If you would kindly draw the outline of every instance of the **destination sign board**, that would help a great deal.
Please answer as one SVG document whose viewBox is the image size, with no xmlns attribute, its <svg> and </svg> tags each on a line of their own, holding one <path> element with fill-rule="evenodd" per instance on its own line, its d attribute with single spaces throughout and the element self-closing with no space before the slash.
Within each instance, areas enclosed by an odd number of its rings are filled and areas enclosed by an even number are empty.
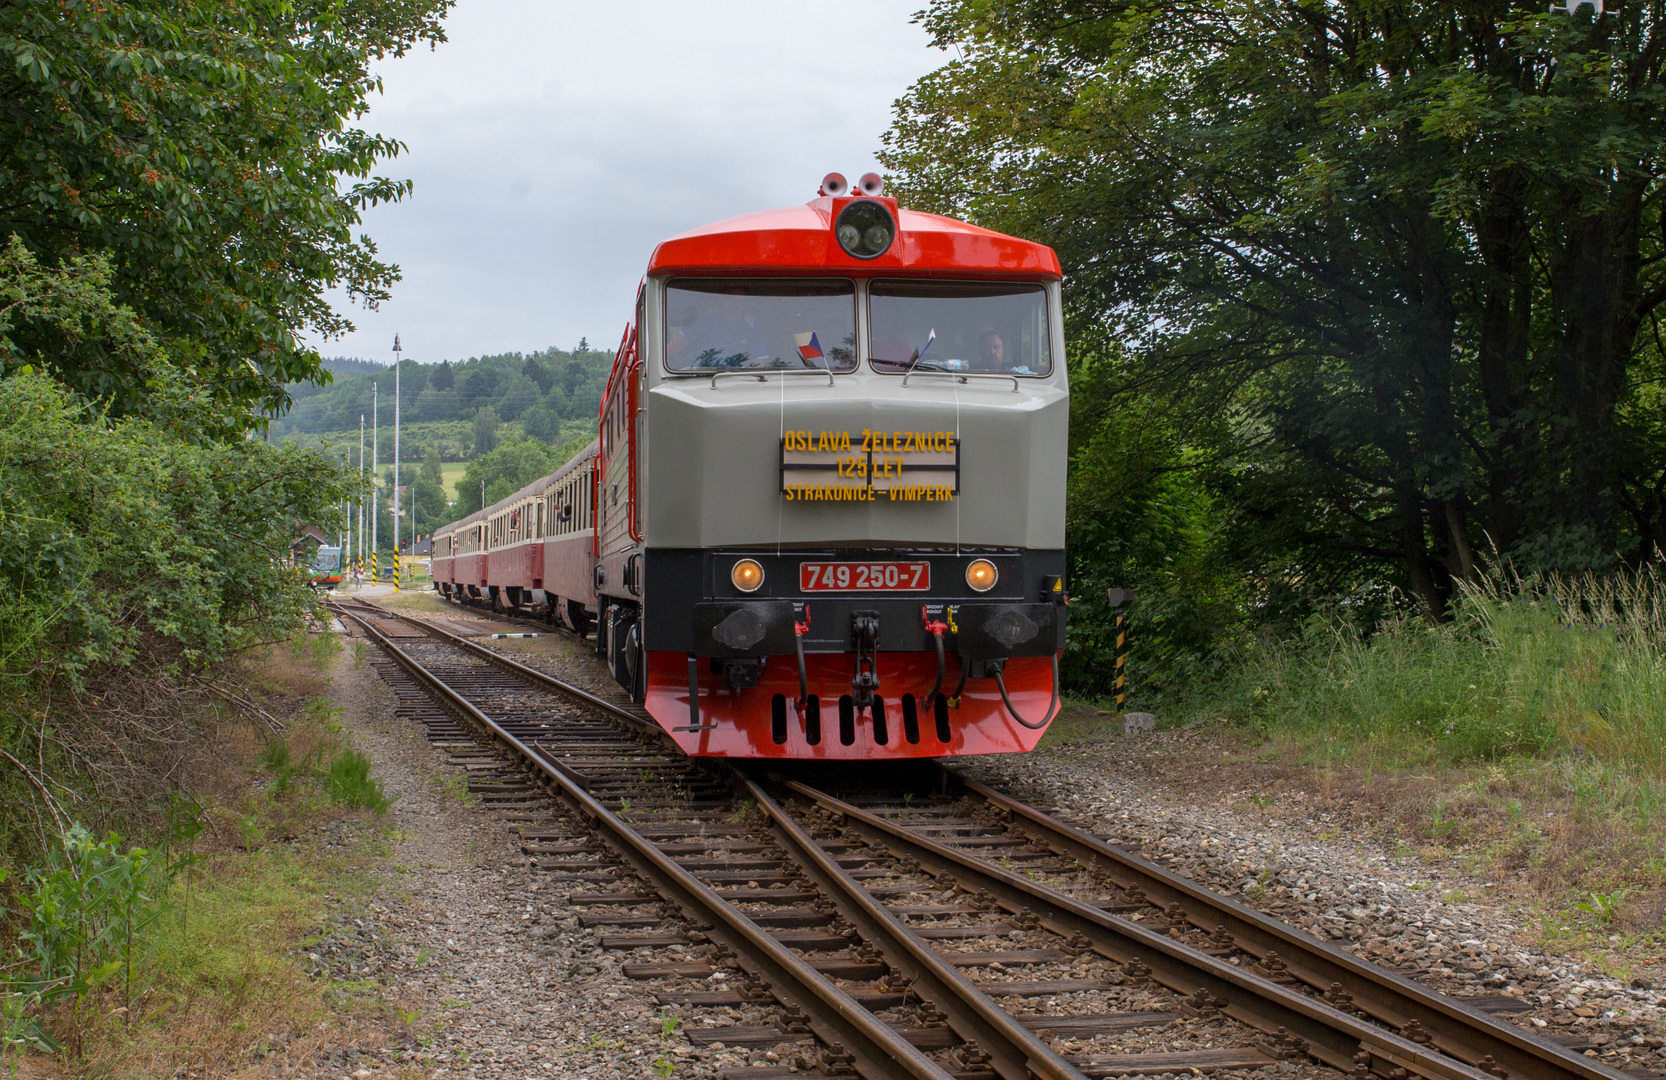
<svg viewBox="0 0 1666 1080">
<path fill-rule="evenodd" d="M 843 431 L 788 431 L 780 441 L 780 485 L 786 501 L 909 502 L 946 502 L 958 495 L 960 441 L 952 431 L 873 431 L 865 429 L 858 433 Z"/>
</svg>

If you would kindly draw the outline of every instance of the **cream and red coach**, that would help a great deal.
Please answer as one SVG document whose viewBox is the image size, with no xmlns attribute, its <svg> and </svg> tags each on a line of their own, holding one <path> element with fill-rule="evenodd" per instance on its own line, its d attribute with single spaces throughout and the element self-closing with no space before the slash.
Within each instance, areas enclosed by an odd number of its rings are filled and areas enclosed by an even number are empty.
<svg viewBox="0 0 1666 1080">
<path fill-rule="evenodd" d="M 553 477 L 435 535 L 459 538 L 442 591 L 511 603 L 522 596 L 564 616 L 569 602 L 597 615 L 597 645 L 616 677 L 692 755 L 856 760 L 1031 750 L 1058 708 L 1057 657 L 1065 644 L 1064 531 L 1068 404 L 1057 258 L 1049 248 L 954 220 L 900 208 L 871 173 L 851 192 L 836 173 L 809 204 L 737 217 L 670 238 L 655 250 L 606 388 L 597 443 Z M 549 544 L 535 515 L 560 477 L 594 469 L 591 588 L 579 596 L 551 586 Z M 496 544 L 545 546 L 543 561 L 504 561 L 499 579 Z M 484 547 L 485 572 L 468 570 L 473 544 Z"/>
<path fill-rule="evenodd" d="M 582 633 L 595 621 L 594 571 L 593 466 L 597 443 L 593 442 L 560 469 L 479 512 L 435 532 L 432 571 L 435 587 L 448 597 L 481 603 L 501 611 L 535 610 Z"/>
</svg>

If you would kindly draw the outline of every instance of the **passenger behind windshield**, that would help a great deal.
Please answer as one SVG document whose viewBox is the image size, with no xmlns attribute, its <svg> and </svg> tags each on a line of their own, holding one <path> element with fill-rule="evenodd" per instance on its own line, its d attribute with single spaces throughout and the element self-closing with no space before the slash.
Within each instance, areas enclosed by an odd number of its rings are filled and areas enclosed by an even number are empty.
<svg viewBox="0 0 1666 1080">
<path fill-rule="evenodd" d="M 666 367 L 679 371 L 740 369 L 817 369 L 849 371 L 855 368 L 855 318 L 854 287 L 851 282 L 739 281 L 720 279 L 674 279 L 667 287 Z"/>
<path fill-rule="evenodd" d="M 871 286 L 872 362 L 877 371 L 899 374 L 910 370 L 986 374 L 1043 375 L 1051 373 L 1046 296 L 1042 286 L 1024 283 L 946 283 L 915 281 L 875 280 Z"/>
</svg>

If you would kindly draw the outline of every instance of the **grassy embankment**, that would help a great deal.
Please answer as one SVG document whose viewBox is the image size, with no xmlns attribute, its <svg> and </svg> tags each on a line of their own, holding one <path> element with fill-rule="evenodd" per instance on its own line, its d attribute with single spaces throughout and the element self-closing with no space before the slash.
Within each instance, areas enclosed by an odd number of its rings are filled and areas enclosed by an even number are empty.
<svg viewBox="0 0 1666 1080">
<path fill-rule="evenodd" d="M 442 487 L 449 501 L 454 502 L 458 500 L 459 496 L 458 486 L 467 467 L 467 462 L 454 462 L 452 463 L 443 463 L 441 468 L 442 478 Z"/>
<path fill-rule="evenodd" d="M 1547 939 L 1572 947 L 1595 945 L 1640 957 L 1666 940 L 1666 582 L 1649 573 L 1601 582 L 1556 580 L 1488 586 L 1465 597 L 1451 622 L 1436 626 L 1415 617 L 1395 622 L 1366 637 L 1344 620 L 1316 620 L 1295 640 L 1264 642 L 1243 654 L 1229 679 L 1195 690 L 1183 709 L 1162 719 L 1179 739 L 1191 739 L 1197 761 L 1229 769 L 1230 784 L 1259 791 L 1249 809 L 1277 807 L 1284 792 L 1300 790 L 1341 811 L 1356 836 L 1470 872 L 1529 902 Z M 1102 705 L 1073 701 L 1045 745 L 1056 746 L 1120 739 Z"/>
<path fill-rule="evenodd" d="M 133 865 L 144 865 L 137 904 L 112 910 L 107 896 L 31 919 L 35 882 L 13 881 L 13 931 L 29 956 L 36 943 L 27 936 L 45 929 L 80 949 L 74 959 L 91 988 L 86 994 L 31 1008 L 25 991 L 39 974 L 29 962 L 10 969 L 1 987 L 11 1008 L 1 1026 L 27 1075 L 92 1074 L 114 1078 L 162 1076 L 206 1068 L 223 1076 L 275 1052 L 296 1060 L 330 1044 L 349 1045 L 372 1028 L 397 1032 L 404 1020 L 375 984 L 330 982 L 309 976 L 307 949 L 325 927 L 348 917 L 373 887 L 368 871 L 388 847 L 380 814 L 388 804 L 364 757 L 352 749 L 328 702 L 326 670 L 340 650 L 328 634 L 274 650 L 247 672 L 272 712 L 286 719 L 282 734 L 262 733 L 244 724 L 224 728 L 217 747 L 224 766 L 214 775 L 198 777 L 201 831 L 183 841 L 176 835 L 165 859 L 141 849 Z M 133 921 L 131 983 L 125 973 L 124 920 Z M 184 867 L 169 875 L 161 868 L 187 854 Z M 53 1060 L 39 1051 L 52 1041 L 62 1048 Z M 114 850 L 124 851 L 136 841 L 115 839 Z"/>
</svg>

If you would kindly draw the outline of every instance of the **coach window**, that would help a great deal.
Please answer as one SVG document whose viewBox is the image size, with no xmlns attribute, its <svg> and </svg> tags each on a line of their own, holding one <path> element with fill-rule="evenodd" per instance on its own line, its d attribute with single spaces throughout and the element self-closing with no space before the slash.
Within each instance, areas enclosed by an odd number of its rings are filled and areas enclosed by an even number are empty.
<svg viewBox="0 0 1666 1080">
<path fill-rule="evenodd" d="M 901 374 L 911 370 L 1029 376 L 1047 376 L 1052 370 L 1046 292 L 1042 285 L 1023 283 L 965 283 L 875 279 L 870 288 L 870 363 L 880 373 Z"/>
<path fill-rule="evenodd" d="M 758 281 L 682 278 L 669 281 L 666 290 L 665 366 L 672 371 L 700 372 L 734 369 L 812 369 L 848 372 L 856 368 L 855 286 L 849 281 Z"/>
</svg>

